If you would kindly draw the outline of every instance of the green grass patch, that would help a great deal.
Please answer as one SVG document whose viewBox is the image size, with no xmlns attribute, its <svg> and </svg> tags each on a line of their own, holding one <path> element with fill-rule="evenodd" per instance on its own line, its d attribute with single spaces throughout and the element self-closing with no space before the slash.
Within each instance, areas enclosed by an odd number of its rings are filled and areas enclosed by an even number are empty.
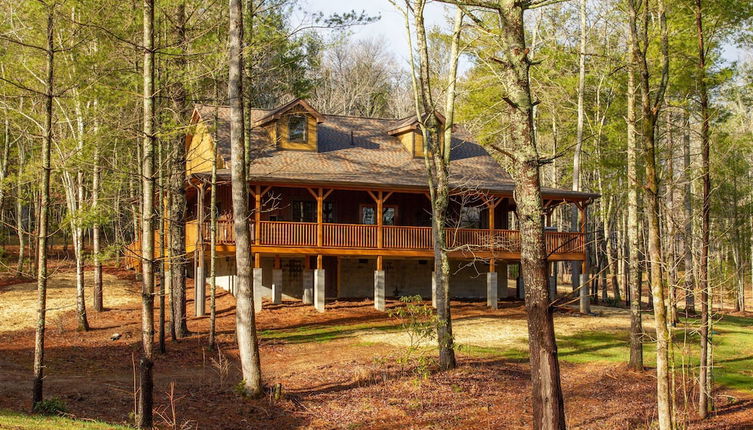
<svg viewBox="0 0 753 430">
<path fill-rule="evenodd" d="M 75 420 L 66 418 L 41 415 L 28 415 L 4 410 L 0 410 L 0 428 L 12 430 L 111 430 L 118 430 L 133 429 L 129 427 L 93 421 Z"/>
<path fill-rule="evenodd" d="M 730 388 L 753 392 L 753 318 L 726 316 L 715 322 L 712 341 L 715 346 L 713 375 L 716 382 Z M 577 363 L 607 362 L 626 363 L 629 357 L 629 334 L 625 331 L 585 331 L 574 335 L 558 337 L 558 350 L 560 359 L 564 362 Z M 682 321 L 688 324 L 688 331 L 679 326 L 673 333 L 674 348 L 672 356 L 678 368 L 685 366 L 691 371 L 697 372 L 699 357 L 699 336 L 697 332 L 698 320 Z M 459 352 L 474 356 L 485 357 L 498 357 L 524 361 L 528 360 L 528 349 L 484 347 L 466 344 L 457 346 Z M 655 344 L 648 339 L 644 346 L 644 364 L 648 367 L 655 367 Z"/>
<path fill-rule="evenodd" d="M 260 332 L 260 336 L 265 339 L 270 339 L 281 340 L 290 343 L 326 342 L 355 335 L 358 332 L 362 332 L 367 330 L 394 331 L 398 330 L 400 326 L 393 324 L 389 325 L 365 324 L 352 324 L 354 325 L 312 326 L 304 326 L 288 330 L 265 330 Z"/>
</svg>

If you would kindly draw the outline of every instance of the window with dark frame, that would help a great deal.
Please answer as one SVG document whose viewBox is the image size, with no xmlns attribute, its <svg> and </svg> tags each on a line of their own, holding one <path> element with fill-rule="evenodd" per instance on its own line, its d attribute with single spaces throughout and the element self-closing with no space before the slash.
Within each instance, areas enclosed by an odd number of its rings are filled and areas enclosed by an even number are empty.
<svg viewBox="0 0 753 430">
<path fill-rule="evenodd" d="M 361 224 L 373 225 L 377 224 L 376 215 L 376 205 L 361 205 Z M 384 206 L 383 209 L 382 225 L 396 225 L 397 206 Z"/>
<path fill-rule="evenodd" d="M 317 222 L 317 203 L 314 201 L 293 201 L 291 205 L 292 215 L 292 222 Z M 324 201 L 322 213 L 324 223 L 335 223 L 335 211 L 333 202 L 328 202 Z"/>
<path fill-rule="evenodd" d="M 305 115 L 290 115 L 288 121 L 288 140 L 291 142 L 306 142 L 306 137 L 307 119 Z"/>
</svg>

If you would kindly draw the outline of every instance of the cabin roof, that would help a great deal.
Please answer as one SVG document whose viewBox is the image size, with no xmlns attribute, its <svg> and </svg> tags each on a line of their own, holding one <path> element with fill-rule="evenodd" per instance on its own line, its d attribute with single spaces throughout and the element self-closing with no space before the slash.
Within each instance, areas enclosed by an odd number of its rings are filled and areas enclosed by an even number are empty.
<svg viewBox="0 0 753 430">
<path fill-rule="evenodd" d="M 321 114 L 321 121 L 318 125 L 318 151 L 279 150 L 260 125 L 252 128 L 252 161 L 249 165 L 248 177 L 255 181 L 303 184 L 307 183 L 404 188 L 427 188 L 427 180 L 423 157 L 413 157 L 390 131 L 405 125 L 411 118 L 397 119 L 367 118 L 363 117 Z M 450 187 L 456 189 L 476 189 L 507 194 L 512 192 L 514 184 L 508 173 L 479 145 L 474 142 L 468 132 L 462 126 L 456 126 L 452 137 L 450 176 Z M 213 132 L 218 148 L 218 152 L 228 166 L 230 161 L 229 124 L 230 107 L 198 105 L 193 119 L 205 122 Z M 547 188 L 541 190 L 549 198 L 565 198 L 586 199 L 595 198 L 595 194 Z M 251 114 L 254 124 L 258 124 L 278 110 L 254 109 Z M 230 174 L 228 170 L 222 169 L 217 172 L 222 177 Z"/>
</svg>

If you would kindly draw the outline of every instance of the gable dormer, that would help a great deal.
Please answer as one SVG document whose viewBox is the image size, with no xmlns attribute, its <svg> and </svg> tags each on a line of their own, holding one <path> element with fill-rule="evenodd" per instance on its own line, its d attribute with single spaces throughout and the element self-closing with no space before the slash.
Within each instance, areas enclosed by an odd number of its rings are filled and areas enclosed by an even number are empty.
<svg viewBox="0 0 753 430">
<path fill-rule="evenodd" d="M 318 151 L 318 125 L 324 121 L 324 117 L 303 99 L 296 99 L 268 113 L 255 122 L 255 126 L 263 127 L 278 149 L 287 150 Z"/>
<path fill-rule="evenodd" d="M 388 134 L 395 136 L 406 149 L 410 153 L 415 157 L 422 157 L 426 154 L 425 149 L 423 134 L 420 128 L 416 114 L 401 121 L 392 129 L 388 131 Z M 438 123 L 439 129 L 437 132 L 441 145 L 444 141 L 444 134 L 442 131 L 445 120 L 444 116 L 438 112 L 434 112 Z"/>
</svg>

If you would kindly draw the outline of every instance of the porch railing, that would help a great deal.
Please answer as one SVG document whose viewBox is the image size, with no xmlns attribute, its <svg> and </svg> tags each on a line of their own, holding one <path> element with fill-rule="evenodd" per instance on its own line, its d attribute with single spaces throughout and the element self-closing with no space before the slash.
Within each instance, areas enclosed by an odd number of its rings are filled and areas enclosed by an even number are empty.
<svg viewBox="0 0 753 430">
<path fill-rule="evenodd" d="M 477 250 L 485 251 L 492 249 L 503 252 L 520 253 L 520 232 L 514 230 L 462 229 L 448 228 L 446 232 L 447 248 L 472 251 Z M 307 222 L 261 221 L 259 225 L 259 239 L 261 245 L 287 247 L 317 247 L 318 224 Z M 322 228 L 322 246 L 329 248 L 379 249 L 379 229 L 377 225 L 323 223 Z M 433 246 L 432 227 L 400 226 L 382 226 L 382 249 L 417 250 L 430 250 Z M 577 232 L 545 232 L 546 250 L 550 255 L 563 254 L 584 254 L 584 234 Z M 217 244 L 234 244 L 235 238 L 232 220 L 218 221 L 217 232 Z M 187 238 L 196 238 L 196 222 L 192 222 L 187 225 Z M 209 226 L 207 222 L 202 229 L 202 236 L 205 243 L 209 243 Z M 254 223 L 250 223 L 252 244 L 254 241 Z"/>
</svg>

